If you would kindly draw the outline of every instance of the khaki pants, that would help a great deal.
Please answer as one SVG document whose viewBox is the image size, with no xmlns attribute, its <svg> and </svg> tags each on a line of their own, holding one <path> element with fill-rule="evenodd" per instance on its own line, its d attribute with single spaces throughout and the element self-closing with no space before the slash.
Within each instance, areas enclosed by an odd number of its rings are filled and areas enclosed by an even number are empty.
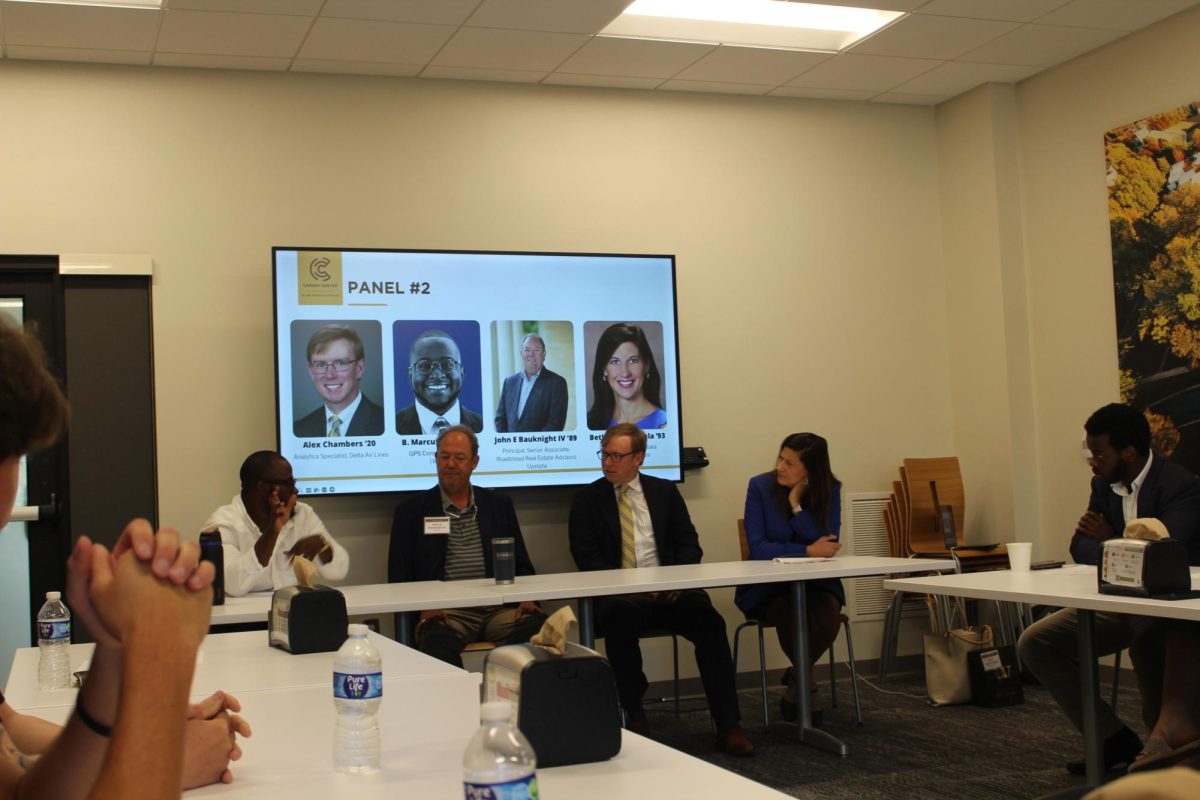
<svg viewBox="0 0 1200 800">
<path fill-rule="evenodd" d="M 1062 609 L 1038 621 L 1023 633 L 1018 644 L 1022 664 L 1030 669 L 1078 730 L 1082 731 L 1082 694 L 1080 686 L 1080 672 L 1077 612 L 1073 609 Z M 1161 706 L 1163 658 L 1156 636 L 1146 634 L 1153 624 L 1152 618 L 1096 612 L 1094 642 L 1097 656 L 1110 655 L 1129 648 L 1143 702 L 1143 720 L 1148 730 L 1153 728 Z M 1127 726 L 1103 698 L 1096 711 L 1101 739 L 1107 739 Z"/>
<path fill-rule="evenodd" d="M 525 642 L 540 629 L 546 618 L 543 613 L 527 614 L 517 619 L 517 606 L 499 605 L 464 609 L 447 609 L 445 618 L 428 622 L 420 627 L 416 635 L 417 650 L 456 666 L 462 668 L 461 651 L 470 642 L 485 641 L 500 644 L 511 644 Z"/>
</svg>

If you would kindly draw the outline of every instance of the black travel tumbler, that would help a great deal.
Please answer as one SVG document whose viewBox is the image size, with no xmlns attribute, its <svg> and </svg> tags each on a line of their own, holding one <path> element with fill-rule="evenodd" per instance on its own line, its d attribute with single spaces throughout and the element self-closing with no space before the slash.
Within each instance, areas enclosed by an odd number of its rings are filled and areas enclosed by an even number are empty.
<svg viewBox="0 0 1200 800">
<path fill-rule="evenodd" d="M 224 568 L 223 547 L 219 530 L 201 531 L 199 539 L 201 561 L 209 561 L 214 565 L 215 573 L 212 584 L 213 594 L 213 605 L 223 605 L 225 600 L 224 583 Z"/>
</svg>

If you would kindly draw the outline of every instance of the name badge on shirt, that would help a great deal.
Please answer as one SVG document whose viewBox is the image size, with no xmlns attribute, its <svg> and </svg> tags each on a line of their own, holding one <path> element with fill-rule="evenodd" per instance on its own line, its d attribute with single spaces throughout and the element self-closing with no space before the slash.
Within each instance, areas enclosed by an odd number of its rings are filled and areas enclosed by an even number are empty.
<svg viewBox="0 0 1200 800">
<path fill-rule="evenodd" d="M 449 516 L 442 516 L 438 517 L 424 517 L 424 535 L 448 535 L 450 532 L 450 520 Z"/>
</svg>

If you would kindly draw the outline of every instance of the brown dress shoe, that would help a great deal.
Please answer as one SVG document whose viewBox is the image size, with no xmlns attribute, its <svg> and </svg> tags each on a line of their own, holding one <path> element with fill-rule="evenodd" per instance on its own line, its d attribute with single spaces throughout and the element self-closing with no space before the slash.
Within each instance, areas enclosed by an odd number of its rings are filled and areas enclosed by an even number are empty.
<svg viewBox="0 0 1200 800">
<path fill-rule="evenodd" d="M 724 729 L 717 735 L 716 748 L 721 751 L 731 755 L 744 757 L 754 755 L 754 746 L 740 725 L 735 724 Z"/>
</svg>

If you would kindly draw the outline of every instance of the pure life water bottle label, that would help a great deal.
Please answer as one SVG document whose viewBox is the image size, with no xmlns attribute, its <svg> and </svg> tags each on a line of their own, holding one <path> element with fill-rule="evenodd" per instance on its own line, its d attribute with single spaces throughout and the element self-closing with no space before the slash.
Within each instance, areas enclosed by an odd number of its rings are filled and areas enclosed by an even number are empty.
<svg viewBox="0 0 1200 800">
<path fill-rule="evenodd" d="M 38 629 L 38 638 L 42 640 L 70 640 L 70 620 L 64 620 L 62 621 L 40 621 L 37 623 Z"/>
<path fill-rule="evenodd" d="M 382 673 L 356 674 L 350 674 L 333 672 L 333 681 L 334 697 L 338 699 L 361 700 L 377 699 L 382 697 Z"/>
<path fill-rule="evenodd" d="M 465 800 L 538 800 L 538 791 L 536 774 L 531 774 L 523 778 L 505 783 L 478 783 L 464 782 Z"/>
</svg>

